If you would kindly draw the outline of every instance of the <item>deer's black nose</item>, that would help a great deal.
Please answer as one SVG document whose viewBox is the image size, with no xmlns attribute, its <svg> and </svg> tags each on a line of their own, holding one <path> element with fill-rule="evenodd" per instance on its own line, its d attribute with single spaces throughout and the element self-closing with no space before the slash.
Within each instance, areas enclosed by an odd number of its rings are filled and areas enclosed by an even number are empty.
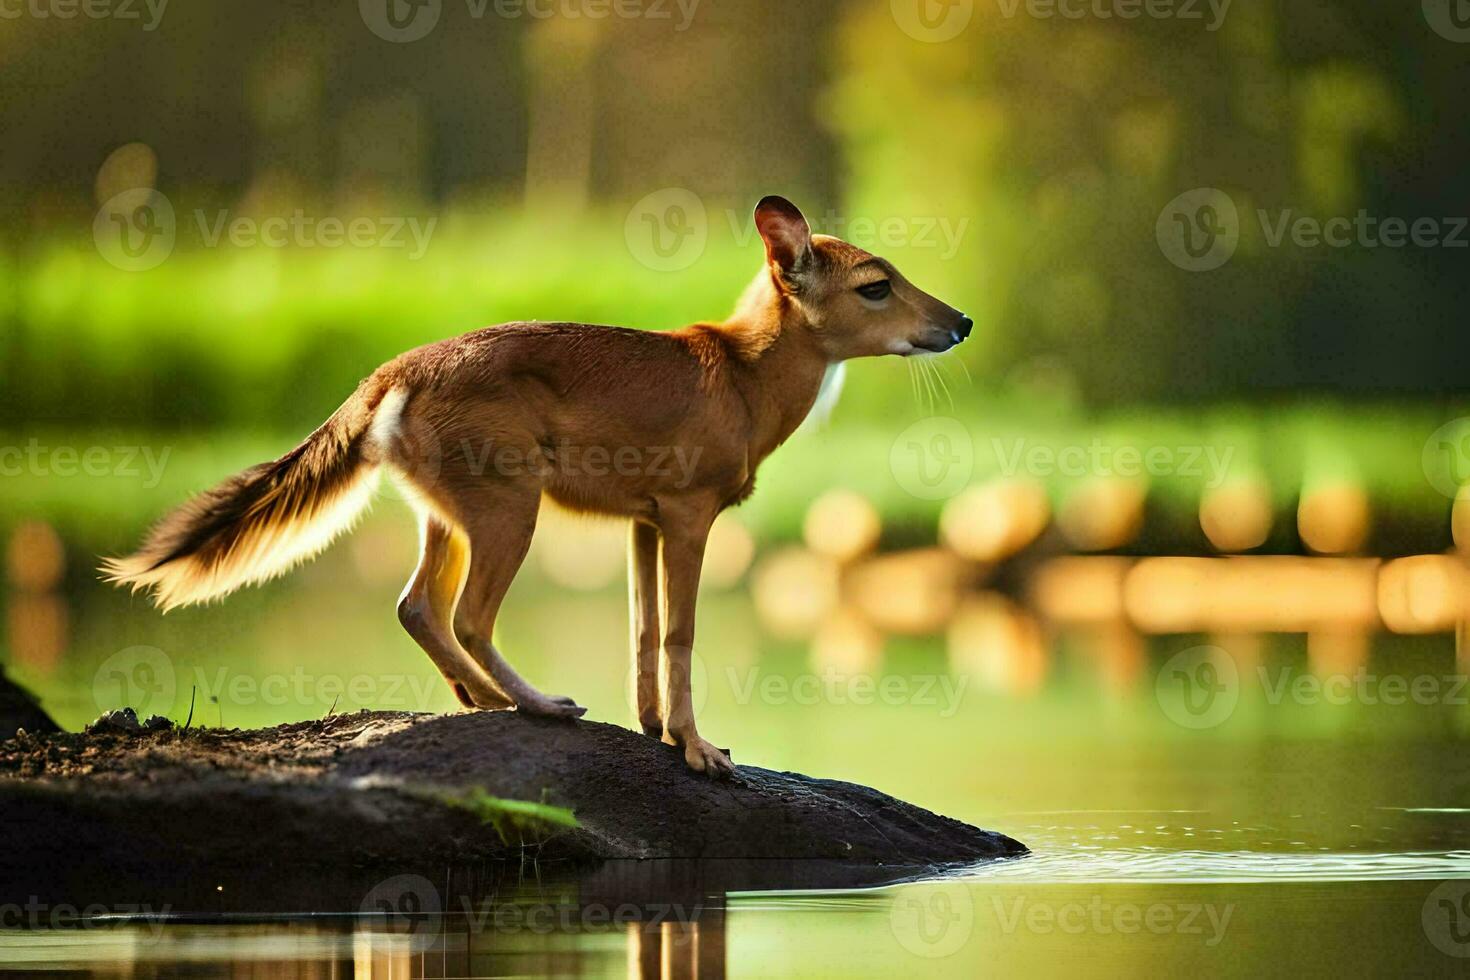
<svg viewBox="0 0 1470 980">
<path fill-rule="evenodd" d="M 968 316 L 962 315 L 956 328 L 956 332 L 960 340 L 965 339 L 969 337 L 973 327 L 973 320 Z"/>
</svg>

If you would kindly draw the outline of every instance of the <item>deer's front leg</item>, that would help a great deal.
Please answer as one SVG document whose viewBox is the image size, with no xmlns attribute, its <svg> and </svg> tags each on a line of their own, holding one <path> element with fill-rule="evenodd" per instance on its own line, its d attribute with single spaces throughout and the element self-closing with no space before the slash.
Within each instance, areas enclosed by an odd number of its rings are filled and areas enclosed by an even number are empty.
<svg viewBox="0 0 1470 980">
<path fill-rule="evenodd" d="M 665 612 L 664 654 L 666 665 L 664 693 L 664 740 L 683 748 L 686 761 L 690 768 L 713 777 L 726 777 L 735 770 L 728 756 L 698 734 L 694 717 L 690 679 L 698 583 L 711 518 L 663 523 L 661 561 Z"/>
<path fill-rule="evenodd" d="M 635 521 L 631 527 L 629 557 L 630 614 L 634 678 L 638 719 L 643 731 L 654 738 L 661 738 L 664 732 L 659 700 L 659 673 L 660 627 L 658 561 L 659 557 L 659 532 L 654 526 Z"/>
</svg>

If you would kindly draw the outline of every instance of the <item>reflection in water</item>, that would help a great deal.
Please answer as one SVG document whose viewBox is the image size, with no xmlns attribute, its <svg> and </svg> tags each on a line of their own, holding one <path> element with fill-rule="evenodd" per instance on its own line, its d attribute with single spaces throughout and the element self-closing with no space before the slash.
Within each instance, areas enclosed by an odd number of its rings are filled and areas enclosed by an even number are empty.
<svg viewBox="0 0 1470 980">
<path fill-rule="evenodd" d="M 663 906 L 516 903 L 480 907 L 469 913 L 395 923 L 359 920 L 347 943 L 325 943 L 322 953 L 339 961 L 314 965 L 326 975 L 378 976 L 396 978 L 456 978 L 514 976 L 622 975 L 634 980 L 717 980 L 726 976 L 724 905 L 702 905 L 686 908 Z"/>
<path fill-rule="evenodd" d="M 1351 677 L 1367 664 L 1371 642 L 1369 635 L 1364 631 L 1348 629 L 1342 630 L 1321 629 L 1307 634 L 1307 656 L 1312 673 L 1320 678 Z"/>
<path fill-rule="evenodd" d="M 884 635 L 868 619 L 849 607 L 837 609 L 821 623 L 811 641 L 811 664 L 816 669 L 830 668 L 841 674 L 873 674 L 880 668 L 884 647 Z"/>
<path fill-rule="evenodd" d="M 723 918 L 710 912 L 695 921 L 598 922 L 595 913 L 586 922 L 577 911 L 548 909 L 533 924 L 515 924 L 511 914 L 495 925 L 495 910 L 482 922 L 460 914 L 394 924 L 342 917 L 255 924 L 170 924 L 97 927 L 46 933 L 0 933 L 0 962 L 13 971 L 60 971 L 105 976 L 185 975 L 207 977 L 255 976 L 284 980 L 347 977 L 441 980 L 514 976 L 624 976 L 632 980 L 719 979 L 727 975 Z"/>
<path fill-rule="evenodd" d="M 752 571 L 752 596 L 710 593 L 701 608 L 708 697 L 700 723 L 731 742 L 744 762 L 852 779 L 1026 841 L 1034 857 L 949 881 L 861 891 L 750 895 L 707 871 L 644 888 L 626 867 L 575 881 L 478 893 L 468 907 L 446 887 L 436 915 L 359 919 L 357 900 L 329 905 L 308 921 L 158 924 L 61 931 L 0 931 L 0 963 L 9 968 L 72 969 L 115 975 L 470 977 L 539 974 L 652 977 L 793 974 L 893 976 L 941 968 L 956 976 L 1096 967 L 1096 973 L 1185 972 L 1253 974 L 1293 964 L 1302 973 L 1373 969 L 1434 973 L 1456 963 L 1423 924 L 1434 880 L 1470 880 L 1470 815 L 1464 811 L 1466 692 L 1449 673 L 1452 629 L 1460 675 L 1470 671 L 1466 565 L 1462 555 L 1427 555 L 1392 561 L 1302 557 L 1205 559 L 1075 556 L 1039 561 L 1024 578 L 1026 601 L 973 588 L 995 571 L 981 557 L 1030 536 L 1035 496 L 1011 487 L 993 498 L 1020 500 L 997 525 L 984 494 L 954 513 L 951 547 L 871 557 L 869 539 L 830 555 L 802 547 L 764 555 Z M 366 575 L 390 542 L 368 524 L 366 552 L 338 551 L 298 579 L 239 597 L 239 615 L 193 610 L 163 620 L 126 596 L 92 590 L 67 602 L 31 547 L 6 592 L 7 654 L 71 726 L 95 716 L 93 673 L 113 653 L 135 643 L 157 645 L 180 693 L 174 714 L 217 693 L 228 724 L 259 725 L 324 715 L 336 700 L 318 682 L 349 691 L 364 677 L 375 697 L 338 706 L 450 710 L 438 677 L 391 620 L 398 582 Z M 599 720 L 628 723 L 625 603 L 617 583 L 596 595 L 537 592 L 536 565 L 500 623 L 518 666 L 544 686 L 584 696 Z M 1151 665 L 1201 643 L 1227 650 L 1240 678 L 1239 704 L 1213 728 L 1181 727 L 1158 702 Z M 1212 902 L 1235 910 L 1223 942 L 1209 947 L 1189 933 L 1138 936 L 1037 926 L 1077 909 L 1157 910 Z M 771 674 L 824 670 L 912 681 L 901 699 L 793 696 Z M 246 694 L 303 669 L 313 685 L 281 702 L 246 697 L 216 678 L 244 678 Z M 1430 683 L 1430 699 L 1380 703 L 1394 678 Z M 1386 686 L 1296 685 L 1303 676 L 1356 678 L 1377 672 Z M 284 902 L 278 869 L 258 872 L 266 910 Z M 729 581 L 737 580 L 750 556 L 743 530 L 733 532 Z M 437 702 L 392 701 L 422 680 Z M 45 659 L 71 629 L 78 636 L 60 661 Z"/>
<path fill-rule="evenodd" d="M 1121 697 L 1135 690 L 1144 673 L 1147 662 L 1147 646 L 1141 634 L 1122 623 L 1101 624 L 1094 629 L 1078 630 L 1072 638 L 1079 652 L 1095 663 L 1103 690 L 1110 697 Z"/>
<path fill-rule="evenodd" d="M 950 661 L 956 671 L 975 677 L 983 689 L 1013 695 L 1037 693 L 1043 685 L 1047 670 L 1047 653 L 1040 626 L 1035 618 L 1001 595 L 983 593 L 966 599 L 949 625 L 948 640 Z"/>
<path fill-rule="evenodd" d="M 302 978 L 377 977 L 398 980 L 528 976 L 593 976 L 651 980 L 724 977 L 728 973 L 762 976 L 1051 975 L 1085 960 L 1089 975 L 1132 976 L 1182 969 L 1206 975 L 1254 976 L 1281 973 L 1449 975 L 1470 946 L 1462 901 L 1470 892 L 1470 852 L 1307 854 L 1115 847 L 1089 850 L 1061 850 L 908 884 L 844 891 L 719 892 L 701 896 L 683 891 L 614 895 L 596 873 L 581 882 L 450 901 L 441 913 L 328 914 L 296 919 L 95 922 L 67 930 L 0 931 L 0 961 L 11 970 L 92 975 Z M 1206 822 L 1210 817 L 1192 812 L 1119 811 L 1118 820 Z M 697 878 L 701 864 L 686 861 L 683 869 Z"/>
<path fill-rule="evenodd" d="M 611 862 L 577 876 L 535 881 L 484 877 L 469 869 L 446 871 L 440 886 L 419 875 L 392 876 L 371 889 L 360 911 L 344 912 L 331 882 L 322 882 L 322 910 L 304 916 L 270 912 L 191 913 L 201 900 L 182 898 L 164 914 L 102 914 L 68 927 L 0 932 L 0 966 L 149 975 L 159 969 L 217 976 L 314 977 L 448 978 L 587 975 L 638 978 L 723 978 L 726 973 L 726 901 L 721 862 Z"/>
</svg>

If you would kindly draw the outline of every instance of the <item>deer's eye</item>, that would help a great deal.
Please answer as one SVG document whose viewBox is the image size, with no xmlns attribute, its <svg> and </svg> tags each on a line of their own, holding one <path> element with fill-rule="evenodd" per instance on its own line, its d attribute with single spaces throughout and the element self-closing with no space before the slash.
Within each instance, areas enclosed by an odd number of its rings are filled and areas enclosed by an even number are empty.
<svg viewBox="0 0 1470 980">
<path fill-rule="evenodd" d="M 855 290 L 864 298 L 873 301 L 877 301 L 887 298 L 892 292 L 891 282 L 887 280 L 879 280 L 859 287 Z"/>
</svg>

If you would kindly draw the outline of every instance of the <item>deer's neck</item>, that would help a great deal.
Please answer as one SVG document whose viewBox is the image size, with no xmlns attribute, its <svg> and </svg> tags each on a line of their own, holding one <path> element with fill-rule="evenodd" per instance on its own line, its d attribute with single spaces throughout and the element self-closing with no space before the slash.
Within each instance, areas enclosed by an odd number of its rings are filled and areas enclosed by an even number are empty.
<svg viewBox="0 0 1470 980">
<path fill-rule="evenodd" d="M 737 354 L 731 365 L 733 380 L 749 410 L 751 419 L 750 450 L 752 464 L 759 461 L 787 439 L 809 414 L 817 400 L 831 364 L 819 345 L 798 305 L 770 290 L 769 300 L 762 304 L 743 304 L 735 316 L 720 327 Z"/>
</svg>

